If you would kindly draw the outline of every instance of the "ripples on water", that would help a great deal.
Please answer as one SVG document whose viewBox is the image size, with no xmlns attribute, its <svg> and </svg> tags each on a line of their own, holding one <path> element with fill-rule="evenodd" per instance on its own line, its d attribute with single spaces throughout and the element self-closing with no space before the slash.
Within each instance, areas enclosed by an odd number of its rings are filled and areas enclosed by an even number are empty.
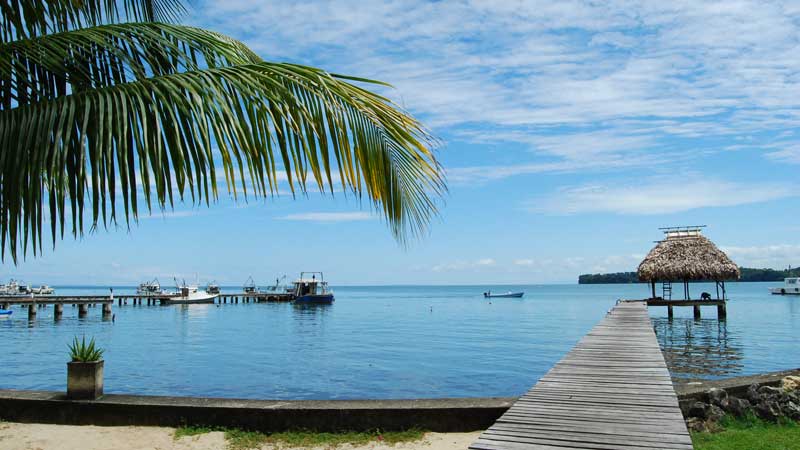
<svg viewBox="0 0 800 450">
<path fill-rule="evenodd" d="M 26 310 L 16 307 L 13 318 L 0 321 L 0 342 L 4 342 L 5 359 L 0 368 L 0 386 L 8 388 L 64 390 L 66 377 L 67 343 L 76 335 L 94 336 L 106 350 L 106 392 L 253 398 L 302 399 L 515 396 L 527 390 L 587 332 L 618 299 L 646 296 L 646 287 L 636 285 L 552 286 L 525 286 L 526 298 L 484 300 L 480 293 L 488 289 L 498 292 L 513 289 L 506 286 L 471 286 L 353 287 L 336 289 L 336 304 L 329 306 L 297 306 L 290 304 L 241 304 L 174 306 L 113 306 L 117 322 L 103 321 L 99 305 L 84 319 L 77 319 L 77 309 L 66 305 L 62 321 L 55 323 L 51 308 L 40 309 L 36 320 L 28 323 Z M 769 296 L 765 284 L 732 284 L 727 322 L 716 321 L 716 308 L 703 309 L 705 319 L 693 321 L 691 308 L 675 308 L 676 318 L 668 322 L 665 308 L 651 308 L 654 326 L 673 375 L 677 378 L 715 378 L 800 367 L 800 350 L 795 344 L 800 316 L 800 298 Z M 105 289 L 59 288 L 58 293 L 105 293 Z"/>
</svg>

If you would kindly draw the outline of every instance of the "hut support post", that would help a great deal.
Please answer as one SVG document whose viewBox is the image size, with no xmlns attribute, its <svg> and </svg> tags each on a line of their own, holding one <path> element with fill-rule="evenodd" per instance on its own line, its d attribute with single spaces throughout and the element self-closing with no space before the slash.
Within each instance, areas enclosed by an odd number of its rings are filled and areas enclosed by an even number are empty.
<svg viewBox="0 0 800 450">
<path fill-rule="evenodd" d="M 656 297 L 656 283 L 655 281 L 651 281 L 651 286 L 652 294 L 651 298 L 655 299 Z"/>
<path fill-rule="evenodd" d="M 673 319 L 674 314 L 673 310 L 673 306 L 671 305 L 669 305 L 667 306 L 668 310 L 668 319 Z"/>
<path fill-rule="evenodd" d="M 684 290 L 685 300 L 689 300 L 690 298 L 690 296 L 688 282 L 687 280 L 684 280 Z"/>
<path fill-rule="evenodd" d="M 717 305 L 717 313 L 718 319 L 726 319 L 727 315 L 726 309 L 726 305 L 723 301 L 723 303 Z"/>
<path fill-rule="evenodd" d="M 700 319 L 701 317 L 701 313 L 700 306 L 698 305 L 694 305 L 693 308 L 694 315 L 694 319 Z"/>
</svg>

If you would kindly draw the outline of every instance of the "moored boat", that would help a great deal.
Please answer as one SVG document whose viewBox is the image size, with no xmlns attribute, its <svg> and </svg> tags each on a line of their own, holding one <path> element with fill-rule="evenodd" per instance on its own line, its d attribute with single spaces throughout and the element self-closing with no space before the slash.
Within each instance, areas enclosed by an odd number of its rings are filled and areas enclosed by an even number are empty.
<svg viewBox="0 0 800 450">
<path fill-rule="evenodd" d="M 206 291 L 210 294 L 220 294 L 220 286 L 214 282 L 213 281 L 207 284 Z"/>
<path fill-rule="evenodd" d="M 255 294 L 259 292 L 257 287 L 252 277 L 253 276 L 248 277 L 248 278 L 243 286 L 243 292 L 246 294 Z"/>
<path fill-rule="evenodd" d="M 328 288 L 328 284 L 324 280 L 322 272 L 301 272 L 300 279 L 293 281 L 294 289 L 293 293 L 295 297 L 294 302 L 300 304 L 330 304 L 334 302 L 334 292 Z M 309 279 L 304 277 L 309 273 L 313 276 Z M 316 278 L 319 274 L 319 279 Z"/>
<path fill-rule="evenodd" d="M 0 295 L 10 296 L 14 296 L 29 295 L 31 291 L 30 287 L 23 282 L 11 279 L 8 284 L 4 285 L 0 285 Z"/>
<path fill-rule="evenodd" d="M 0 309 L 0 317 L 5 317 L 9 316 L 13 314 L 13 312 L 12 310 Z"/>
<path fill-rule="evenodd" d="M 46 285 L 41 285 L 40 287 L 36 288 L 32 288 L 31 287 L 30 292 L 37 295 L 50 295 L 54 294 L 55 290 L 52 288 Z"/>
<path fill-rule="evenodd" d="M 157 295 L 163 293 L 161 286 L 157 278 L 154 280 L 142 283 L 138 287 L 136 293 L 142 295 Z"/>
<path fill-rule="evenodd" d="M 495 294 L 491 293 L 491 291 L 483 292 L 484 298 L 522 298 L 525 292 L 510 292 Z"/>
<path fill-rule="evenodd" d="M 163 305 L 184 304 L 213 304 L 215 298 L 220 294 L 216 293 L 210 293 L 205 290 L 201 290 L 196 286 L 190 286 L 184 282 L 178 285 L 178 290 L 173 293 L 169 293 L 160 299 L 160 303 Z"/>
<path fill-rule="evenodd" d="M 783 287 L 770 288 L 770 292 L 774 295 L 800 295 L 800 277 L 793 277 L 791 278 L 785 278 Z"/>
</svg>

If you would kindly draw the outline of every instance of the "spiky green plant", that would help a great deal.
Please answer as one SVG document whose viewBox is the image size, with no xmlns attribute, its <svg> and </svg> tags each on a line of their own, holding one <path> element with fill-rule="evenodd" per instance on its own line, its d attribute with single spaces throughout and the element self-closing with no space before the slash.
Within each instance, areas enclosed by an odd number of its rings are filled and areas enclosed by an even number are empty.
<svg viewBox="0 0 800 450">
<path fill-rule="evenodd" d="M 306 193 L 309 183 L 332 193 L 337 178 L 345 190 L 360 198 L 364 192 L 401 242 L 423 231 L 437 210 L 437 200 L 446 190 L 442 170 L 431 148 L 434 141 L 421 124 L 384 97 L 362 87 L 382 82 L 329 73 L 317 68 L 265 61 L 239 41 L 217 33 L 176 23 L 185 10 L 181 0 L 0 0 L 0 251 L 16 260 L 20 251 L 42 252 L 43 224 L 48 221 L 52 240 L 63 239 L 68 224 L 74 237 L 84 234 L 86 209 L 90 228 L 116 224 L 120 207 L 126 226 L 137 220 L 142 209 L 173 207 L 176 199 L 208 204 L 218 198 L 218 175 L 234 199 L 240 195 L 273 196 L 284 181 L 293 195 Z"/>
<path fill-rule="evenodd" d="M 96 346 L 94 337 L 87 344 L 85 336 L 79 341 L 77 335 L 73 340 L 72 344 L 68 345 L 71 361 L 74 362 L 92 362 L 101 361 L 104 350 Z"/>
</svg>

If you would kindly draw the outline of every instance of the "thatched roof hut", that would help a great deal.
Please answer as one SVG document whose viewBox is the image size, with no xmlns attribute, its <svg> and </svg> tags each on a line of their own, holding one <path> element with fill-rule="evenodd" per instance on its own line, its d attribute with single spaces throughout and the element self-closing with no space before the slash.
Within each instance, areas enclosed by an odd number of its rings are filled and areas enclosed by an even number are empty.
<svg viewBox="0 0 800 450">
<path fill-rule="evenodd" d="M 641 281 L 651 282 L 662 281 L 698 281 L 702 280 L 717 281 L 736 279 L 740 278 L 740 271 L 737 265 L 722 251 L 713 243 L 701 234 L 699 227 L 698 228 L 665 229 L 666 237 L 652 249 L 638 267 L 638 276 Z"/>
</svg>

